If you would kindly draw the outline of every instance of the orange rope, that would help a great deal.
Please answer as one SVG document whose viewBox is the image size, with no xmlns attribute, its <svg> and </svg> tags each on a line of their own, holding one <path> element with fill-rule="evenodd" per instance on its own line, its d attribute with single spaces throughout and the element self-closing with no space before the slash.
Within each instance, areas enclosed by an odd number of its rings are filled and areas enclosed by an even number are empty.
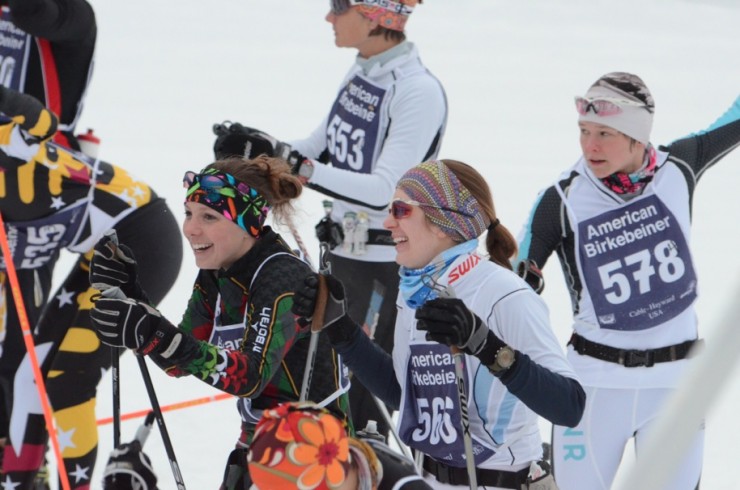
<svg viewBox="0 0 740 490">
<path fill-rule="evenodd" d="M 16 271 L 13 261 L 2 216 L 0 213 L 0 245 L 5 260 L 5 264 L 13 295 L 26 349 L 31 363 L 35 381 L 43 409 L 43 413 L 55 456 L 63 490 L 70 490 L 69 480 L 61 453 L 51 408 L 49 404 L 46 389 L 36 353 L 33 338 Z"/>
<path fill-rule="evenodd" d="M 208 403 L 233 398 L 235 397 L 233 395 L 226 393 L 221 393 L 221 394 L 203 397 L 184 401 L 162 406 L 160 408 L 161 412 L 165 412 L 170 411 L 187 408 Z M 123 414 L 120 418 L 122 421 L 146 416 L 152 409 L 144 409 Z M 98 419 L 97 424 L 100 425 L 105 425 L 113 422 L 113 417 L 104 418 Z"/>
</svg>

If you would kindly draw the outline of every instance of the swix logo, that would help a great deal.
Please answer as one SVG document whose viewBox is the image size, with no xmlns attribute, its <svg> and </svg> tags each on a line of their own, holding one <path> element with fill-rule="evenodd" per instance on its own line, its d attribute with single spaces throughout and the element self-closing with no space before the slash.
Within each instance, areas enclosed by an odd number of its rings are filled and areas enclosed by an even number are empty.
<svg viewBox="0 0 740 490">
<path fill-rule="evenodd" d="M 451 271 L 449 275 L 448 283 L 452 284 L 463 276 L 471 270 L 480 262 L 481 258 L 476 254 L 470 256 L 461 263 L 454 267 Z"/>
</svg>

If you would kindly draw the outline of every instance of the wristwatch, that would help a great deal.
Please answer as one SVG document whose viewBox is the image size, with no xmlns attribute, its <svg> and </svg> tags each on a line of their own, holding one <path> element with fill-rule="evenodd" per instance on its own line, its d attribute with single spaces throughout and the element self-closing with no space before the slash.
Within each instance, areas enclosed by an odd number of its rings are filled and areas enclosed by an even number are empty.
<svg viewBox="0 0 740 490">
<path fill-rule="evenodd" d="M 492 373 L 497 376 L 501 375 L 512 366 L 515 361 L 515 351 L 507 345 L 502 346 L 504 347 L 499 348 L 495 355 L 495 362 L 487 366 Z"/>
</svg>

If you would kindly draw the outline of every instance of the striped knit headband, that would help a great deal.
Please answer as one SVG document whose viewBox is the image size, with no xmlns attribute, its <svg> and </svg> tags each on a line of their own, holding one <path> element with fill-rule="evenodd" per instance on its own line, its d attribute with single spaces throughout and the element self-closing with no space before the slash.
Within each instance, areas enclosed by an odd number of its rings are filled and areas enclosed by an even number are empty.
<svg viewBox="0 0 740 490">
<path fill-rule="evenodd" d="M 399 181 L 397 188 L 406 193 L 410 198 L 423 204 L 430 204 L 439 208 L 426 207 L 422 208 L 429 220 L 441 229 L 456 242 L 464 242 L 479 237 L 488 227 L 488 219 L 482 212 L 478 203 L 469 190 L 461 183 L 457 177 L 441 160 L 424 162 L 407 171 Z"/>
</svg>

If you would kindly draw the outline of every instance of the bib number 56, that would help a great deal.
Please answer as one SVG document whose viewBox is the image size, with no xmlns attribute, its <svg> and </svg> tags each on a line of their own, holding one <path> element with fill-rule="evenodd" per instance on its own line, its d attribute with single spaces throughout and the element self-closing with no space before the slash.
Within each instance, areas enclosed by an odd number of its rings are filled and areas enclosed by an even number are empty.
<svg viewBox="0 0 740 490">
<path fill-rule="evenodd" d="M 430 400 L 425 398 L 421 399 L 417 399 L 417 406 L 419 410 L 419 423 L 421 427 L 413 431 L 412 435 L 413 441 L 424 442 L 434 445 L 441 443 L 450 444 L 457 440 L 457 435 L 449 415 L 454 408 L 454 402 L 448 397 L 436 397 Z"/>
</svg>

